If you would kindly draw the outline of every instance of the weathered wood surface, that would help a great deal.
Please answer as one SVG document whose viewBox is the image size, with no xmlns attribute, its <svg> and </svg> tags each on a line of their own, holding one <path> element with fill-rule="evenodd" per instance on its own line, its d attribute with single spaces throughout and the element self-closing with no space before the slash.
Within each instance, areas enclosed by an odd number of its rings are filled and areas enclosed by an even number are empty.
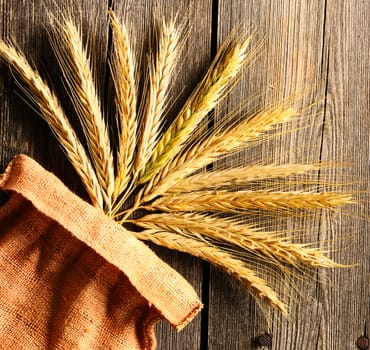
<svg viewBox="0 0 370 350">
<path fill-rule="evenodd" d="M 315 108 L 324 112 L 316 116 L 318 121 L 313 127 L 283 136 L 278 142 L 271 142 L 239 157 L 311 161 L 332 159 L 350 162 L 355 166 L 338 170 L 332 176 L 343 175 L 351 181 L 361 180 L 361 189 L 367 191 L 370 185 L 369 158 L 370 154 L 369 81 L 369 34 L 370 2 L 366 0 L 300 0 L 296 1 L 266 0 L 202 0 L 159 0 L 158 4 L 167 15 L 179 11 L 191 27 L 175 83 L 174 96 L 180 95 L 173 107 L 175 111 L 200 78 L 216 49 L 234 26 L 242 24 L 250 28 L 257 28 L 267 41 L 261 55 L 237 87 L 230 101 L 243 100 L 256 95 L 265 103 L 311 86 L 316 81 L 318 86 L 305 95 L 304 102 L 323 101 Z M 158 349 L 222 349 L 233 350 L 258 349 L 255 338 L 266 332 L 272 335 L 272 349 L 356 349 L 356 339 L 370 329 L 370 225 L 369 214 L 365 204 L 350 215 L 332 218 L 332 225 L 316 225 L 311 240 L 323 239 L 330 242 L 334 258 L 343 263 L 359 263 L 355 268 L 320 272 L 305 289 L 310 298 L 293 307 L 291 319 L 287 321 L 275 315 L 264 316 L 252 299 L 241 288 L 222 273 L 195 259 L 177 253 L 156 249 L 159 254 L 187 278 L 203 298 L 205 309 L 187 328 L 177 334 L 164 323 L 158 327 Z M 110 86 L 106 78 L 106 60 L 109 44 L 109 29 L 105 21 L 107 9 L 111 6 L 125 19 L 136 40 L 138 50 L 147 46 L 154 7 L 151 1 L 140 0 L 114 1 L 80 1 L 78 6 L 71 6 L 68 0 L 0 0 L 1 16 L 1 34 L 3 38 L 13 38 L 26 54 L 53 83 L 72 119 L 76 118 L 63 88 L 58 67 L 47 40 L 48 11 L 58 13 L 57 6 L 63 11 L 67 8 L 82 21 L 97 49 L 96 63 L 98 70 L 98 78 L 103 92 Z M 33 109 L 25 103 L 6 66 L 0 65 L 0 166 L 1 170 L 13 156 L 21 152 L 30 155 L 56 174 L 73 190 L 82 193 L 82 188 L 49 129 Z M 345 240 L 340 239 L 340 233 L 347 235 Z"/>
</svg>

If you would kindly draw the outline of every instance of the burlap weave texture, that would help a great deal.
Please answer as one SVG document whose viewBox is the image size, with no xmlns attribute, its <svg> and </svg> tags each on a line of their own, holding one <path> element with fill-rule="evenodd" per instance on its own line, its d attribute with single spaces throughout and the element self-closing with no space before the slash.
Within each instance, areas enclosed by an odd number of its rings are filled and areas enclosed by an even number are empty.
<svg viewBox="0 0 370 350">
<path fill-rule="evenodd" d="M 155 348 L 154 323 L 162 318 L 167 319 L 178 330 L 189 322 L 201 308 L 201 304 L 193 288 L 175 271 L 158 258 L 149 248 L 116 223 L 69 191 L 57 178 L 28 157 L 21 155 L 14 159 L 0 179 L 0 189 L 9 194 L 9 200 L 0 209 L 0 349 L 151 349 Z"/>
</svg>

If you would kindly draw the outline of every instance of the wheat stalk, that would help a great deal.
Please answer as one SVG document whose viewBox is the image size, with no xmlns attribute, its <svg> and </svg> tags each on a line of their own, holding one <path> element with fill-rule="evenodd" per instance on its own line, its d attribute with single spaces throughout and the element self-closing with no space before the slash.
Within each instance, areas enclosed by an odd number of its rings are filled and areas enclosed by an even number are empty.
<svg viewBox="0 0 370 350">
<path fill-rule="evenodd" d="M 80 32 L 71 20 L 65 20 L 60 29 L 60 34 L 66 50 L 67 55 L 62 55 L 60 50 L 59 43 L 53 43 L 64 74 L 71 90 L 71 95 L 85 132 L 92 159 L 102 191 L 103 197 L 109 211 L 111 207 L 112 196 L 114 189 L 114 173 L 113 158 L 108 134 L 94 82 L 89 59 L 86 50 L 83 45 Z"/>
<path fill-rule="evenodd" d="M 69 159 L 80 177 L 85 188 L 93 204 L 103 209 L 103 202 L 100 187 L 97 178 L 90 161 L 84 149 L 66 116 L 62 108 L 58 99 L 36 70 L 32 68 L 23 54 L 13 46 L 7 44 L 0 39 L 0 56 L 15 70 L 25 83 L 31 94 L 33 99 L 40 109 L 44 119 L 46 120 L 63 147 Z"/>
<path fill-rule="evenodd" d="M 149 63 L 149 84 L 148 91 L 141 130 L 140 141 L 138 145 L 138 151 L 136 157 L 136 162 L 135 166 L 137 172 L 142 172 L 144 167 L 148 162 L 153 152 L 155 145 L 158 140 L 161 123 L 164 116 L 164 111 L 168 101 L 169 88 L 171 85 L 172 74 L 179 56 L 179 40 L 181 31 L 175 27 L 174 21 L 166 22 L 163 18 L 159 26 L 158 37 L 157 52 L 151 56 L 151 60 Z"/>
<path fill-rule="evenodd" d="M 131 221 L 135 224 L 145 229 L 152 230 L 160 230 L 172 232 L 182 235 L 186 234 L 192 237 L 207 237 L 220 242 L 224 242 L 240 248 L 265 257 L 269 262 L 280 261 L 295 266 L 301 264 L 313 267 L 339 267 L 341 266 L 323 254 L 323 252 L 315 248 L 308 248 L 305 244 L 292 243 L 288 238 L 282 237 L 280 233 L 262 231 L 245 224 L 236 223 L 232 220 L 195 213 L 174 213 L 162 214 L 151 214 Z"/>
<path fill-rule="evenodd" d="M 317 164 L 290 164 L 276 165 L 275 164 L 262 166 L 258 165 L 254 166 L 237 167 L 229 169 L 216 170 L 210 172 L 195 174 L 180 180 L 167 190 L 168 193 L 176 193 L 198 191 L 211 188 L 228 187 L 245 184 L 249 182 L 278 178 L 285 178 L 294 175 L 300 175 L 321 169 L 321 166 Z"/>
<path fill-rule="evenodd" d="M 225 130 L 216 131 L 203 141 L 194 145 L 182 154 L 176 157 L 163 168 L 146 186 L 144 191 L 139 194 L 143 196 L 137 203 L 150 201 L 157 196 L 164 194 L 170 189 L 187 176 L 221 158 L 226 156 L 253 141 L 257 139 L 277 125 L 285 123 L 291 120 L 298 113 L 290 108 L 277 107 L 271 108 L 241 122 L 237 125 L 233 125 Z"/>
<path fill-rule="evenodd" d="M 133 162 L 133 158 L 135 153 L 137 124 L 136 117 L 137 99 L 136 95 L 135 66 L 127 30 L 123 23 L 119 22 L 114 12 L 111 10 L 109 11 L 113 33 L 114 49 L 114 56 L 111 68 L 116 94 L 115 100 L 120 128 L 118 144 L 117 159 L 117 175 L 115 180 L 114 199 L 124 191 L 130 180 L 130 174 Z"/>
<path fill-rule="evenodd" d="M 277 307 L 285 316 L 288 312 L 285 304 L 280 300 L 276 294 L 266 283 L 266 281 L 256 275 L 254 271 L 246 267 L 242 261 L 234 257 L 229 253 L 224 251 L 220 248 L 212 245 L 208 242 L 198 238 L 190 237 L 177 234 L 170 231 L 158 230 L 145 230 L 141 232 L 135 232 L 135 236 L 140 239 L 150 241 L 158 245 L 189 254 L 207 261 L 220 268 L 240 281 L 246 288 L 260 299 L 266 301 L 269 305 Z"/>
<path fill-rule="evenodd" d="M 313 193 L 315 192 L 280 192 L 258 191 L 239 191 L 235 192 L 221 191 L 200 191 L 200 192 L 176 194 L 171 196 L 167 195 L 157 199 L 152 203 L 144 207 L 148 210 L 160 210 L 165 212 L 182 211 L 202 211 L 225 212 L 237 212 L 252 208 L 256 208 L 264 210 L 312 209 L 337 207 L 342 205 L 354 203 L 353 196 L 347 193 L 329 192 Z"/>
<path fill-rule="evenodd" d="M 175 120 L 157 143 L 150 160 L 146 165 L 145 170 L 143 174 L 138 181 L 139 185 L 147 182 L 163 168 L 169 160 L 177 155 L 194 130 L 208 113 L 215 108 L 220 99 L 225 97 L 226 88 L 250 58 L 247 51 L 250 41 L 250 37 L 243 41 L 234 43 L 231 45 L 225 45 L 219 52 L 207 73 L 188 100 Z"/>
<path fill-rule="evenodd" d="M 127 31 L 111 10 L 110 17 L 113 31 L 114 53 L 111 68 L 116 91 L 117 118 L 120 129 L 117 150 L 117 175 L 114 179 L 114 165 L 109 137 L 95 86 L 87 49 L 83 46 L 80 32 L 71 20 L 66 20 L 58 27 L 65 50 L 61 49 L 58 38 L 52 43 L 70 89 L 70 94 L 86 134 L 92 163 L 68 121 L 56 97 L 36 71 L 31 68 L 22 53 L 0 41 L 0 55 L 11 64 L 23 79 L 45 118 L 51 126 L 81 178 L 93 203 L 104 209 L 120 223 L 134 224 L 132 234 L 138 238 L 199 257 L 221 268 L 238 279 L 255 295 L 287 314 L 286 306 L 272 289 L 246 265 L 246 257 L 252 253 L 285 271 L 285 263 L 299 268 L 303 265 L 313 267 L 342 267 L 326 256 L 324 252 L 307 244 L 294 243 L 282 233 L 264 231 L 235 219 L 218 217 L 224 214 L 256 209 L 272 211 L 277 214 L 289 211 L 336 207 L 354 202 L 352 194 L 323 190 L 318 187 L 310 193 L 308 186 L 299 191 L 284 192 L 279 182 L 275 192 L 270 184 L 268 190 L 238 191 L 237 186 L 268 179 L 283 178 L 322 169 L 320 164 L 253 165 L 213 171 L 205 174 L 194 174 L 200 169 L 261 140 L 266 133 L 291 120 L 298 113 L 283 103 L 232 123 L 234 115 L 227 116 L 223 124 L 213 129 L 203 139 L 193 135 L 201 122 L 229 92 L 236 76 L 257 51 L 247 54 L 250 38 L 243 40 L 229 39 L 221 48 L 210 68 L 167 131 L 160 135 L 160 128 L 167 104 L 171 75 L 178 57 L 181 30 L 177 29 L 173 21 L 161 22 L 157 51 L 149 65 L 148 93 L 143 94 L 143 121 L 140 129 L 141 135 L 137 138 L 137 111 L 135 69 Z M 128 215 L 139 207 L 157 213 L 139 212 L 145 216 L 127 221 Z M 119 212 L 128 203 L 134 202 L 128 210 Z M 129 197 L 135 192 L 137 198 Z M 216 212 L 212 217 L 208 212 Z M 135 150 L 138 154 L 134 160 Z"/>
</svg>

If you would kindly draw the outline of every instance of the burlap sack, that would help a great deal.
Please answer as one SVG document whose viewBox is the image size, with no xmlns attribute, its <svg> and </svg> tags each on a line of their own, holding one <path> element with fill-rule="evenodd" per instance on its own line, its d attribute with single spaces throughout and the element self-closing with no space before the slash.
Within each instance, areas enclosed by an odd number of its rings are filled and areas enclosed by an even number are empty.
<svg viewBox="0 0 370 350">
<path fill-rule="evenodd" d="M 69 191 L 57 178 L 28 157 L 21 155 L 13 160 L 0 180 L 0 188 L 9 194 L 10 198 L 0 209 L 0 349 L 11 349 L 151 349 L 155 348 L 154 323 L 163 318 L 168 320 L 175 328 L 180 329 L 199 311 L 201 304 L 191 286 L 177 273 L 162 261 L 145 245 L 133 237 L 130 233 Z"/>
</svg>

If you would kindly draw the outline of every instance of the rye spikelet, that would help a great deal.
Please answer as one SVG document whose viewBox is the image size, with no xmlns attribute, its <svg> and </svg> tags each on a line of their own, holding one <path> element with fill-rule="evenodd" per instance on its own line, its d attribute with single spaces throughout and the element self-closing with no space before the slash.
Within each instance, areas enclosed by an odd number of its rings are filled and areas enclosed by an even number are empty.
<svg viewBox="0 0 370 350">
<path fill-rule="evenodd" d="M 160 210 L 166 212 L 183 211 L 181 212 L 200 211 L 225 212 L 237 212 L 249 209 L 276 210 L 294 210 L 303 209 L 308 210 L 322 208 L 331 208 L 354 203 L 353 196 L 348 193 L 326 192 L 319 193 L 309 192 L 280 192 L 258 191 L 239 191 L 235 192 L 221 191 L 202 191 L 191 193 L 183 193 L 179 194 L 162 196 L 149 205 L 144 208 L 148 210 Z"/>
<path fill-rule="evenodd" d="M 297 115 L 296 111 L 290 108 L 276 107 L 278 108 L 271 108 L 241 122 L 237 125 L 233 125 L 225 130 L 216 131 L 203 141 L 193 145 L 182 154 L 176 157 L 171 161 L 146 185 L 142 202 L 147 202 L 159 195 L 165 194 L 172 186 L 176 186 L 178 182 L 194 172 L 248 145 L 248 143 L 254 141 L 277 125 L 290 121 L 293 117 Z"/>
<path fill-rule="evenodd" d="M 116 95 L 115 100 L 120 130 L 117 151 L 117 175 L 115 180 L 114 199 L 124 191 L 130 179 L 130 175 L 136 146 L 137 119 L 136 111 L 137 105 L 135 73 L 135 68 L 134 59 L 132 54 L 127 30 L 123 23 L 119 22 L 114 12 L 111 10 L 109 11 L 113 33 L 114 53 L 111 70 L 115 87 Z"/>
<path fill-rule="evenodd" d="M 160 139 L 154 150 L 150 160 L 146 165 L 144 173 L 139 179 L 138 184 L 142 184 L 148 181 L 162 169 L 167 162 L 178 154 L 184 144 L 199 124 L 208 113 L 215 108 L 216 104 L 225 96 L 225 92 L 230 83 L 250 58 L 247 51 L 250 41 L 250 36 L 246 40 L 226 45 L 220 50 L 207 73 L 188 100 L 173 123 Z"/>
<path fill-rule="evenodd" d="M 275 307 L 287 316 L 287 307 L 278 297 L 274 291 L 266 284 L 266 281 L 256 275 L 254 271 L 246 267 L 244 263 L 227 252 L 218 247 L 213 246 L 201 239 L 194 237 L 184 236 L 175 232 L 159 230 L 148 230 L 135 233 L 136 237 L 142 240 L 146 240 L 165 247 L 192 255 L 202 259 L 220 268 L 237 279 L 254 295 L 261 300 L 263 300 L 270 305 Z"/>
<path fill-rule="evenodd" d="M 159 133 L 168 99 L 169 88 L 171 85 L 172 73 L 178 60 L 179 54 L 179 39 L 182 31 L 176 28 L 174 21 L 166 22 L 163 18 L 159 24 L 158 33 L 158 40 L 156 53 L 152 55 L 149 64 L 149 85 L 147 93 L 146 104 L 144 112 L 143 121 L 141 128 L 141 133 L 136 160 L 136 171 L 141 173 L 151 157 L 156 143 L 158 141 Z"/>
<path fill-rule="evenodd" d="M 162 214 L 151 214 L 132 221 L 135 224 L 145 229 L 162 231 L 176 232 L 181 235 L 185 234 L 189 236 L 210 238 L 215 241 L 225 243 L 260 256 L 267 261 L 278 265 L 282 262 L 295 266 L 304 265 L 312 267 L 340 267 L 341 265 L 336 263 L 325 255 L 318 248 L 310 248 L 303 244 L 293 243 L 287 238 L 283 237 L 281 233 L 262 231 L 249 225 L 237 223 L 232 220 L 195 213 L 176 213 Z"/>
<path fill-rule="evenodd" d="M 167 191 L 169 193 L 175 193 L 199 191 L 212 188 L 231 187 L 261 180 L 280 178 L 285 178 L 294 175 L 300 175 L 321 169 L 321 166 L 317 164 L 290 164 L 276 165 L 275 164 L 262 166 L 258 165 L 254 166 L 237 167 L 229 169 L 218 170 L 209 172 L 196 174 L 181 180 L 173 186 L 169 187 Z"/>
<path fill-rule="evenodd" d="M 30 96 L 38 106 L 41 112 L 43 117 L 48 123 L 64 149 L 66 154 L 80 177 L 85 188 L 93 204 L 103 209 L 103 203 L 101 190 L 96 176 L 90 161 L 85 151 L 67 118 L 57 98 L 54 93 L 44 81 L 39 74 L 37 70 L 32 68 L 23 54 L 13 46 L 6 43 L 0 39 L 0 55 L 2 59 L 9 63 L 21 78 L 29 91 Z"/>
<path fill-rule="evenodd" d="M 53 43 L 64 74 L 71 90 L 71 95 L 85 132 L 93 162 L 103 195 L 108 211 L 110 210 L 114 186 L 114 173 L 113 158 L 111 150 L 110 141 L 95 86 L 91 68 L 90 60 L 82 43 L 81 35 L 78 29 L 75 25 L 72 20 L 66 20 L 60 28 L 60 33 L 66 52 L 65 56 L 62 53 L 58 43 Z"/>
</svg>

